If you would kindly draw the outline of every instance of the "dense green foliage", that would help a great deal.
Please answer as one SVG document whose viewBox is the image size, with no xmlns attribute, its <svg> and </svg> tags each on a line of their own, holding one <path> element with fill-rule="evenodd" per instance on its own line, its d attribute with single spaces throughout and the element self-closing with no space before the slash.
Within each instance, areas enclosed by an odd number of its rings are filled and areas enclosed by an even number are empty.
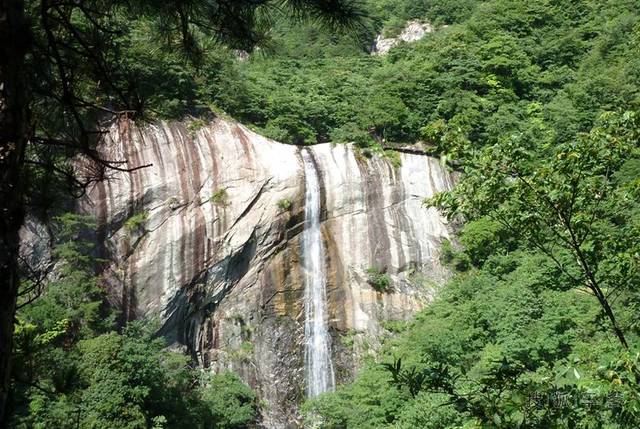
<svg viewBox="0 0 640 429">
<path fill-rule="evenodd" d="M 434 1 L 421 3 L 426 13 L 411 12 L 401 16 L 439 19 L 444 22 L 461 22 L 439 30 L 418 43 L 400 46 L 384 57 L 372 56 L 366 51 L 373 37 L 396 11 L 416 3 L 373 1 L 370 8 L 374 14 L 366 31 L 358 38 L 335 37 L 315 28 L 278 27 L 274 39 L 279 42 L 273 54 L 256 55 L 232 67 L 240 80 L 234 92 L 235 108 L 230 101 L 220 100 L 219 106 L 235 117 L 258 127 L 269 136 L 286 142 L 353 141 L 369 145 L 376 139 L 411 142 L 421 139 L 445 151 L 458 140 L 465 139 L 476 145 L 492 144 L 513 132 L 531 137 L 543 135 L 550 141 L 568 141 L 578 132 L 587 131 L 602 111 L 638 105 L 639 69 L 637 51 L 640 44 L 637 25 L 638 4 L 634 1 L 535 1 L 495 0 L 483 2 Z M 464 12 L 451 17 L 440 9 L 464 4 Z"/>
<path fill-rule="evenodd" d="M 622 115 L 604 115 L 595 128 L 587 135 L 580 135 L 572 142 L 551 144 L 543 141 L 516 137 L 468 155 L 464 178 L 454 191 L 436 197 L 433 202 L 443 207 L 452 216 L 462 213 L 468 220 L 488 215 L 493 222 L 488 227 L 484 236 L 477 234 L 463 241 L 473 249 L 479 236 L 483 240 L 497 226 L 551 258 L 564 276 L 563 283 L 566 288 L 575 287 L 594 295 L 598 299 L 621 343 L 625 343 L 624 335 L 617 322 L 608 302 L 610 296 L 630 293 L 639 280 L 637 266 L 639 249 L 635 239 L 639 234 L 637 219 L 625 215 L 637 211 L 640 194 L 637 178 L 631 172 L 636 168 L 640 150 L 638 143 L 640 121 L 635 113 L 627 112 Z M 474 251 L 474 259 L 479 262 L 479 255 Z"/>
<path fill-rule="evenodd" d="M 547 257 L 531 252 L 518 251 L 503 255 L 493 255 L 481 270 L 461 274 L 447 286 L 434 304 L 420 314 L 400 336 L 387 344 L 379 360 L 388 367 L 372 361 L 353 383 L 306 405 L 310 420 L 321 420 L 324 427 L 376 428 L 385 427 L 411 428 L 478 427 L 483 424 L 493 427 L 602 427 L 636 427 L 640 417 L 637 411 L 639 394 L 635 379 L 639 370 L 637 357 L 621 352 L 606 329 L 598 321 L 598 307 L 589 296 L 571 291 L 557 290 L 559 271 Z"/>
<path fill-rule="evenodd" d="M 237 428 L 244 427 L 256 419 L 257 405 L 255 394 L 234 375 L 229 373 L 212 376 L 190 367 L 188 357 L 181 353 L 168 351 L 164 340 L 156 336 L 153 323 L 132 322 L 120 332 L 115 331 L 114 317 L 105 307 L 105 297 L 94 274 L 95 260 L 91 255 L 91 245 L 83 239 L 92 228 L 87 219 L 76 215 L 66 215 L 58 218 L 56 234 L 58 242 L 55 248 L 56 279 L 48 282 L 32 302 L 23 301 L 17 315 L 15 364 L 13 369 L 12 427 L 21 428 L 147 428 L 178 427 Z M 33 287 L 32 283 L 24 282 L 23 291 Z"/>
<path fill-rule="evenodd" d="M 108 41 L 121 59 L 117 64 L 105 63 L 118 70 L 110 82 L 101 82 L 100 73 L 104 70 L 89 62 L 86 69 L 76 70 L 99 84 L 79 79 L 76 92 L 117 109 L 133 109 L 147 118 L 181 118 L 185 116 L 225 112 L 246 123 L 253 124 L 270 137 L 289 143 L 311 143 L 327 141 L 356 141 L 363 145 L 372 144 L 377 139 L 411 141 L 418 137 L 420 127 L 429 123 L 433 112 L 426 114 L 424 109 L 432 109 L 439 101 L 434 99 L 417 111 L 414 107 L 438 88 L 425 88 L 423 76 L 413 74 L 411 68 L 430 69 L 440 54 L 412 51 L 398 58 L 399 50 L 390 58 L 372 57 L 369 52 L 376 32 L 399 32 L 407 19 L 428 18 L 438 25 L 458 22 L 470 13 L 477 1 L 426 0 L 421 2 L 386 0 L 370 0 L 364 3 L 369 16 L 347 34 L 335 33 L 331 28 L 306 22 L 292 22 L 283 15 L 273 15 L 274 26 L 269 37 L 259 37 L 259 48 L 245 61 L 236 61 L 238 52 L 220 45 L 215 39 L 197 33 L 193 39 L 198 42 L 197 62 L 175 49 L 167 51 L 165 41 L 155 35 L 161 23 L 145 14 L 135 19 L 119 10 L 103 24 L 120 30 Z M 42 115 L 42 121 L 59 121 L 66 116 L 61 111 L 59 115 Z M 38 125 L 49 130 L 69 125 L 47 122 Z M 38 105 L 44 110 L 55 108 L 56 99 Z M 430 92 L 412 95 L 415 90 Z"/>
<path fill-rule="evenodd" d="M 394 119 L 378 130 L 383 138 L 412 141 L 422 138 L 461 172 L 457 188 L 426 202 L 466 221 L 455 246 L 445 242 L 441 257 L 456 273 L 434 302 L 371 360 L 355 381 L 304 405 L 309 424 L 331 428 L 440 428 L 449 427 L 552 428 L 639 427 L 640 421 L 638 293 L 640 256 L 637 239 L 640 234 L 640 73 L 640 10 L 636 1 L 530 1 L 493 0 L 475 3 L 455 18 L 461 21 L 413 45 L 397 47 L 364 74 L 373 78 L 375 97 L 386 98 Z"/>
<path fill-rule="evenodd" d="M 367 280 L 368 284 L 375 290 L 378 292 L 388 292 L 390 287 L 391 280 L 388 274 L 385 273 L 376 268 L 367 268 L 366 272 L 368 277 Z"/>
</svg>

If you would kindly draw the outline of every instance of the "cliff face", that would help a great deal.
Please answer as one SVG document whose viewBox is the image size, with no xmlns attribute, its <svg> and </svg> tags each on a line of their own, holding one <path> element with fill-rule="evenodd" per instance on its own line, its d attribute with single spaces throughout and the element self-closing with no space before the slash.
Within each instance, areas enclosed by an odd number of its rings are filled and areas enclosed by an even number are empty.
<svg viewBox="0 0 640 429">
<path fill-rule="evenodd" d="M 127 121 L 114 126 L 101 152 L 110 159 L 127 159 L 130 166 L 153 164 L 133 173 L 108 172 L 107 179 L 94 185 L 80 205 L 83 211 L 94 214 L 101 228 L 99 240 L 104 254 L 111 261 L 103 272 L 114 304 L 122 308 L 125 319 L 156 315 L 162 321 L 162 332 L 173 344 L 183 346 L 203 367 L 218 370 L 228 368 L 239 372 L 259 393 L 264 403 L 264 426 L 281 428 L 297 420 L 296 406 L 304 397 L 304 288 L 300 257 L 300 239 L 304 221 L 304 172 L 300 148 L 268 140 L 238 124 L 220 119 L 201 129 L 177 123 L 138 127 Z M 447 275 L 438 262 L 439 244 L 449 233 L 446 223 L 435 210 L 423 207 L 423 199 L 452 186 L 450 175 L 433 158 L 399 153 L 401 165 L 395 167 L 385 157 L 365 156 L 351 146 L 322 144 L 309 148 L 321 181 L 321 231 L 326 252 L 327 294 L 334 366 L 337 382 L 350 378 L 360 358 L 375 348 L 386 320 L 405 320 L 430 299 L 434 286 Z M 376 292 L 368 282 L 368 268 L 387 273 L 391 279 L 389 292 Z"/>
</svg>

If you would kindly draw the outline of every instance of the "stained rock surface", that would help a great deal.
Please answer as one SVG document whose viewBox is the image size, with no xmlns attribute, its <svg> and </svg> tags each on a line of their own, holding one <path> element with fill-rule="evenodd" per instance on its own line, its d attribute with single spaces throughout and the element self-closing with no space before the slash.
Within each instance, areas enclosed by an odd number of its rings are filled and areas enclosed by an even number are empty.
<svg viewBox="0 0 640 429">
<path fill-rule="evenodd" d="M 94 184 L 81 204 L 81 211 L 94 215 L 100 227 L 98 239 L 102 255 L 109 260 L 103 274 L 113 304 L 122 310 L 123 318 L 159 317 L 163 333 L 171 343 L 186 350 L 202 367 L 214 370 L 234 369 L 258 392 L 264 405 L 262 425 L 269 428 L 294 427 L 300 423 L 297 407 L 304 398 L 304 312 L 300 241 L 304 220 L 304 169 L 299 147 L 273 142 L 230 120 L 218 119 L 204 127 L 175 122 L 140 126 L 125 120 L 114 125 L 100 150 L 105 158 L 128 160 L 128 166 L 151 165 L 134 172 L 108 172 L 104 180 Z M 430 301 L 435 288 L 448 275 L 438 261 L 440 243 L 450 235 L 447 223 L 434 209 L 423 206 L 424 199 L 453 186 L 451 177 L 435 158 L 399 152 L 400 166 L 384 157 L 365 153 L 350 145 L 319 144 L 309 148 L 321 181 L 321 229 L 326 252 L 327 294 L 333 358 L 337 382 L 351 378 L 362 357 L 374 351 L 388 321 L 405 320 Z M 391 280 L 387 291 L 377 292 L 370 283 L 371 273 L 386 274 Z"/>
</svg>

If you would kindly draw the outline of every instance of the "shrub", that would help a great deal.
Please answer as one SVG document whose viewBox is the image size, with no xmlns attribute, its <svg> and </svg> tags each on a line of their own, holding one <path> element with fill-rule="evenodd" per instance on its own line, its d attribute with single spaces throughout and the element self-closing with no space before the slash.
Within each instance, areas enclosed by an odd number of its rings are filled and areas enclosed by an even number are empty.
<svg viewBox="0 0 640 429">
<path fill-rule="evenodd" d="M 460 237 L 460 241 L 464 246 L 472 262 L 477 266 L 481 266 L 490 255 L 496 253 L 500 248 L 508 247 L 509 243 L 509 238 L 499 223 L 486 218 L 481 218 L 468 222 L 465 226 Z"/>
<path fill-rule="evenodd" d="M 453 248 L 450 241 L 446 240 L 442 243 L 441 247 L 440 262 L 444 264 L 450 264 L 454 259 L 456 255 L 456 253 Z"/>
<path fill-rule="evenodd" d="M 402 163 L 402 161 L 400 155 L 397 151 L 393 150 L 385 150 L 384 152 L 385 156 L 389 161 L 393 167 L 397 169 L 401 167 Z"/>
<path fill-rule="evenodd" d="M 279 200 L 277 203 L 278 208 L 282 211 L 287 211 L 291 209 L 292 205 L 292 203 L 290 199 L 289 198 L 286 198 Z"/>
<path fill-rule="evenodd" d="M 214 204 L 225 207 L 228 205 L 228 194 L 226 188 L 223 188 L 216 190 L 210 198 L 209 201 L 213 203 Z"/>
<path fill-rule="evenodd" d="M 135 232 L 139 232 L 143 231 L 146 223 L 148 219 L 148 211 L 141 211 L 128 218 L 124 223 L 124 226 L 128 233 L 131 234 Z"/>
<path fill-rule="evenodd" d="M 409 325 L 407 321 L 401 320 L 382 320 L 381 323 L 382 328 L 392 333 L 399 333 L 407 330 Z"/>
<path fill-rule="evenodd" d="M 368 268 L 366 271 L 368 276 L 367 280 L 369 284 L 374 289 L 379 292 L 386 292 L 389 290 L 391 279 L 388 274 L 381 271 L 376 268 Z"/>
<path fill-rule="evenodd" d="M 357 330 L 351 329 L 346 332 L 346 333 L 342 335 L 340 339 L 343 346 L 347 348 L 352 348 L 354 344 L 354 339 L 357 334 Z"/>
<path fill-rule="evenodd" d="M 248 341 L 243 341 L 238 348 L 230 352 L 230 357 L 235 360 L 239 360 L 245 362 L 250 362 L 254 349 L 254 347 L 252 343 Z"/>
<path fill-rule="evenodd" d="M 470 268 L 471 262 L 470 258 L 466 253 L 457 251 L 454 249 L 450 241 L 447 240 L 442 243 L 441 249 L 440 260 L 444 265 L 452 265 L 456 271 L 462 272 L 466 271 Z"/>
<path fill-rule="evenodd" d="M 191 138 L 195 138 L 196 135 L 199 130 L 203 128 L 207 125 L 207 123 L 204 119 L 198 118 L 188 122 L 186 126 L 187 130 L 188 133 Z"/>
</svg>

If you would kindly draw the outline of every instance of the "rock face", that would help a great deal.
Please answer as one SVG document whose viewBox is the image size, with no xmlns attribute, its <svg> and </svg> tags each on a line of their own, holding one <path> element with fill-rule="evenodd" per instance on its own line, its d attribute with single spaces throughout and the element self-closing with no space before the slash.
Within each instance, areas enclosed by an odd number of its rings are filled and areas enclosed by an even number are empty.
<svg viewBox="0 0 640 429">
<path fill-rule="evenodd" d="M 218 119 L 208 126 L 195 129 L 194 124 L 168 123 L 139 127 L 127 120 L 114 125 L 101 151 L 106 158 L 128 160 L 128 166 L 152 165 L 132 173 L 110 172 L 105 180 L 94 184 L 81 204 L 82 211 L 95 215 L 100 226 L 99 237 L 103 255 L 111 261 L 103 272 L 114 304 L 122 309 L 125 320 L 154 315 L 162 321 L 162 332 L 171 342 L 184 348 L 201 366 L 215 370 L 233 369 L 257 390 L 264 404 L 262 425 L 269 428 L 294 427 L 300 422 L 297 407 L 304 398 L 304 312 L 300 241 L 304 218 L 304 171 L 300 148 L 271 141 L 234 122 Z M 362 153 L 350 145 L 319 144 L 308 149 L 319 174 L 321 193 L 321 229 L 326 257 L 328 315 L 337 383 L 351 378 L 360 358 L 373 350 L 387 320 L 405 320 L 430 300 L 435 285 L 448 275 L 438 262 L 439 245 L 449 234 L 446 222 L 435 210 L 423 207 L 423 199 L 452 186 L 451 178 L 435 158 L 399 153 L 400 166 L 395 166 L 386 158 Z M 390 290 L 378 293 L 367 281 L 372 272 L 389 275 Z"/>
<path fill-rule="evenodd" d="M 382 55 L 387 53 L 392 48 L 401 42 L 405 42 L 409 43 L 417 41 L 423 38 L 426 34 L 431 33 L 436 29 L 429 23 L 423 23 L 419 21 L 409 21 L 403 30 L 397 37 L 389 38 L 384 38 L 379 34 L 373 44 L 372 53 L 376 55 Z"/>
</svg>

